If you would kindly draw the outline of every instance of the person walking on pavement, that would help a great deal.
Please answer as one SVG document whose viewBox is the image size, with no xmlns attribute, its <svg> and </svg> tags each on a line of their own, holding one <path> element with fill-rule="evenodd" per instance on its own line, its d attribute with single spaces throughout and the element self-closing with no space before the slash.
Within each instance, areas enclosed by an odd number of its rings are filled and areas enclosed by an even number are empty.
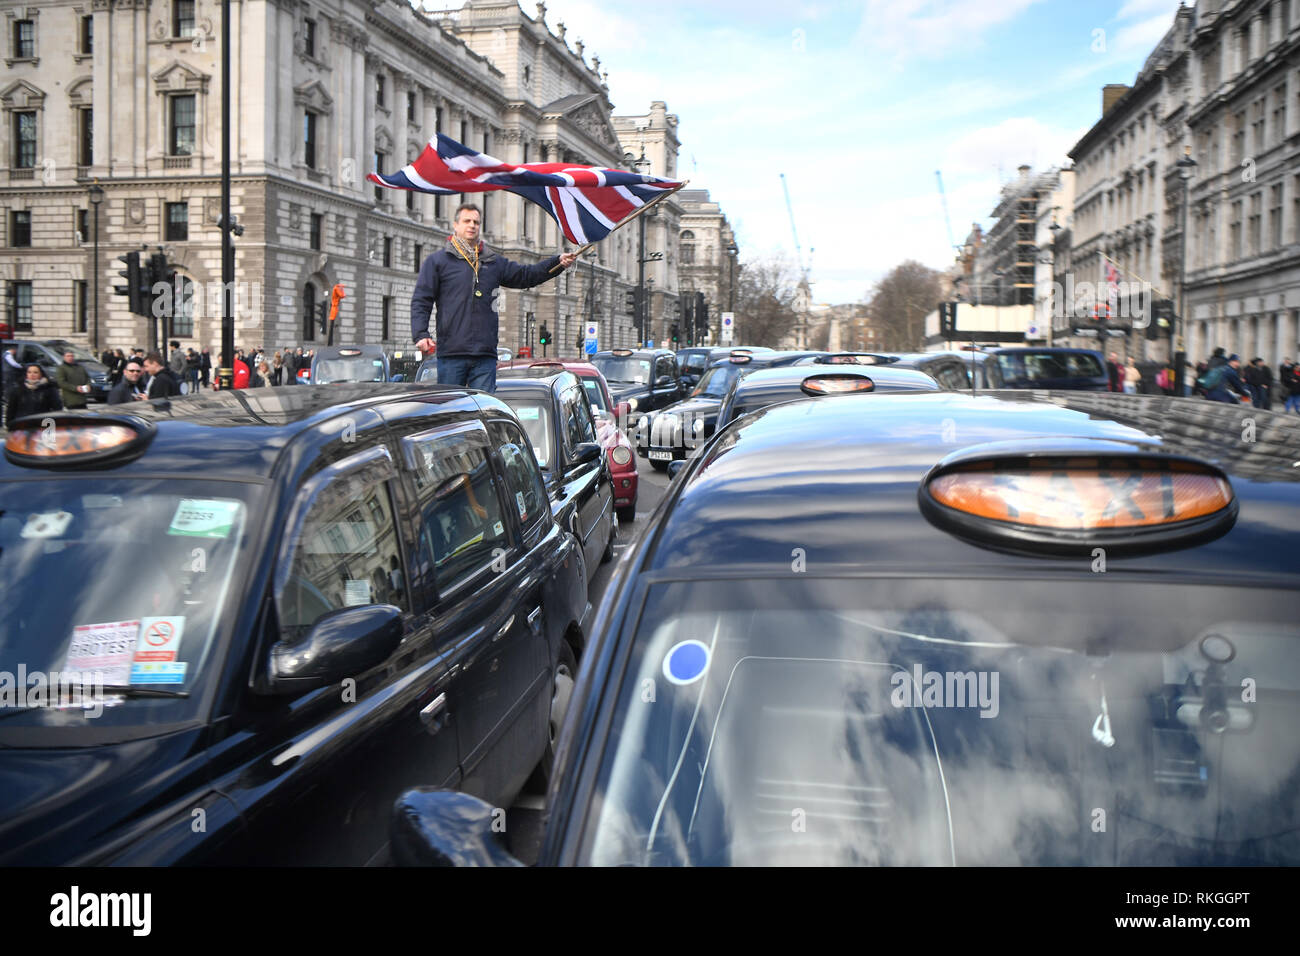
<svg viewBox="0 0 1300 956">
<path fill-rule="evenodd" d="M 495 391 L 499 318 L 496 307 L 497 290 L 501 287 L 523 289 L 539 285 L 552 278 L 555 266 L 567 269 L 576 259 L 575 253 L 565 253 L 532 265 L 517 264 L 486 248 L 479 240 L 481 213 L 475 204 L 462 204 L 455 213 L 453 229 L 446 247 L 430 255 L 422 265 L 411 302 L 411 332 L 417 348 L 425 354 L 434 350 L 434 341 L 429 334 L 429 320 L 436 305 L 436 330 L 438 382 Z"/>
<path fill-rule="evenodd" d="M 56 370 L 55 381 L 61 393 L 62 406 L 67 409 L 84 409 L 87 405 L 87 396 L 91 391 L 91 380 L 88 372 L 77 363 L 75 354 L 70 350 L 64 352 L 63 361 Z"/>
<path fill-rule="evenodd" d="M 1300 413 L 1300 365 L 1293 363 L 1290 357 L 1283 357 L 1279 370 L 1279 382 L 1285 396 L 1284 411 L 1289 412 L 1294 409 Z"/>
<path fill-rule="evenodd" d="M 278 350 L 274 353 L 269 380 L 270 384 L 275 388 L 284 384 L 283 380 L 285 368 L 282 354 Z"/>
<path fill-rule="evenodd" d="M 1271 369 L 1264 362 L 1262 357 L 1255 357 L 1246 371 L 1246 381 L 1252 390 L 1254 407 L 1266 410 L 1271 410 L 1271 393 L 1273 382 Z"/>
<path fill-rule="evenodd" d="M 212 368 L 212 363 L 209 349 L 205 347 L 201 350 L 199 366 L 202 387 L 206 389 L 210 383 Z"/>
<path fill-rule="evenodd" d="M 110 391 L 107 398 L 107 405 L 127 404 L 138 399 L 146 398 L 145 389 L 144 371 L 140 363 L 132 361 L 127 363 L 122 378 Z"/>
<path fill-rule="evenodd" d="M 147 398 L 151 399 L 172 397 L 181 395 L 180 384 L 168 366 L 164 364 L 160 352 L 151 352 L 144 358 L 143 367 L 149 376 L 145 390 Z"/>
<path fill-rule="evenodd" d="M 17 419 L 26 415 L 57 411 L 63 407 L 58 386 L 46 378 L 40 364 L 32 363 L 26 366 L 23 380 L 15 387 L 11 389 L 6 402 L 6 424 L 10 425 Z"/>
<path fill-rule="evenodd" d="M 1123 391 L 1128 394 L 1137 394 L 1139 384 L 1141 380 L 1141 374 L 1136 365 L 1134 357 L 1130 356 L 1127 360 L 1123 370 L 1124 377 L 1123 382 Z"/>
<path fill-rule="evenodd" d="M 1109 382 L 1109 391 L 1116 392 L 1123 392 L 1124 372 L 1117 353 L 1111 351 L 1107 363 L 1107 371 Z"/>
</svg>

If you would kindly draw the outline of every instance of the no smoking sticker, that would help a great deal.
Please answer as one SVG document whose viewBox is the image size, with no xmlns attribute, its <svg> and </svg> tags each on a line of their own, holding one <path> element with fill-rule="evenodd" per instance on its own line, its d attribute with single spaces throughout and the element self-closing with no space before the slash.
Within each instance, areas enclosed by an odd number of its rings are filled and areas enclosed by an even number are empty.
<svg viewBox="0 0 1300 956">
<path fill-rule="evenodd" d="M 181 615 L 170 617 L 146 617 L 141 620 L 139 636 L 133 662 L 173 662 L 177 660 L 177 654 L 183 631 L 185 618 Z"/>
</svg>

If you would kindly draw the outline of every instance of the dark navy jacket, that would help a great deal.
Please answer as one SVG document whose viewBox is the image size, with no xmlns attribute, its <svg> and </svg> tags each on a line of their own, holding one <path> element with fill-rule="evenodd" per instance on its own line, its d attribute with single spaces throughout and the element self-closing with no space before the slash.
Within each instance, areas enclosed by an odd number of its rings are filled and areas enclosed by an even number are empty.
<svg viewBox="0 0 1300 956">
<path fill-rule="evenodd" d="M 498 316 L 495 299 L 498 287 L 522 289 L 539 285 L 558 274 L 549 271 L 560 262 L 558 255 L 531 266 L 515 263 L 481 246 L 477 289 L 483 293 L 481 297 L 474 296 L 474 273 L 469 264 L 449 247 L 430 255 L 422 265 L 411 303 L 411 322 L 413 342 L 428 337 L 430 311 L 437 304 L 435 340 L 439 357 L 495 357 L 498 340 Z"/>
</svg>

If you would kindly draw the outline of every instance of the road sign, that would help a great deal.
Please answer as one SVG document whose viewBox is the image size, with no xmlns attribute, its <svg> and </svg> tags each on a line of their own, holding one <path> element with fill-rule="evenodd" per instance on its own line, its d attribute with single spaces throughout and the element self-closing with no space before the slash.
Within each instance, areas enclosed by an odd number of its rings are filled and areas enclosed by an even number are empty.
<svg viewBox="0 0 1300 956">
<path fill-rule="evenodd" d="M 721 318 L 721 345 L 731 345 L 733 341 L 733 335 L 735 330 L 734 313 L 730 312 L 724 312 L 720 314 Z"/>
</svg>

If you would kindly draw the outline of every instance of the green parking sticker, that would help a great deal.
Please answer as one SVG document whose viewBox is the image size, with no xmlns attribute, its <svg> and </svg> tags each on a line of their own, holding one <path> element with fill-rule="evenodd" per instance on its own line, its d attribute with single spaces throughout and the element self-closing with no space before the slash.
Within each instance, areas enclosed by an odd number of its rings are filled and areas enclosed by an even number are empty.
<svg viewBox="0 0 1300 956">
<path fill-rule="evenodd" d="M 215 538 L 226 538 L 230 534 L 242 504 L 237 501 L 197 499 L 182 499 L 166 533 L 170 535 Z"/>
</svg>

